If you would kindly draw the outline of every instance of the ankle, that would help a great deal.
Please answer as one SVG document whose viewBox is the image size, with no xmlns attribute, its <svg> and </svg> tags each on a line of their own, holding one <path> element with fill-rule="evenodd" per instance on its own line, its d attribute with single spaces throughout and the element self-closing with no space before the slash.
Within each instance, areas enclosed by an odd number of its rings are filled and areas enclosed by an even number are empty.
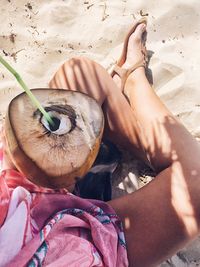
<svg viewBox="0 0 200 267">
<path fill-rule="evenodd" d="M 135 70 L 128 76 L 127 81 L 128 83 L 128 81 L 139 82 L 144 79 L 146 79 L 145 69 L 144 67 L 140 67 Z"/>
<path fill-rule="evenodd" d="M 140 87 L 148 82 L 146 76 L 144 67 L 140 67 L 137 69 L 129 75 L 126 81 L 124 88 L 124 94 L 129 98 L 130 96 L 132 90 L 133 92 L 133 88 L 140 88 Z"/>
</svg>

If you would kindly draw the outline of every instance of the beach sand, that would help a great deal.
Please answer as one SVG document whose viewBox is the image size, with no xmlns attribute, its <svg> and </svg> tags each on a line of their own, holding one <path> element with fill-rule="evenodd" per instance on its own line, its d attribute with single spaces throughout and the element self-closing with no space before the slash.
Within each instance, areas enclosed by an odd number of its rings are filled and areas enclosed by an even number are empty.
<svg viewBox="0 0 200 267">
<path fill-rule="evenodd" d="M 0 13 L 0 52 L 12 65 L 19 72 L 30 88 L 47 87 L 50 79 L 58 67 L 66 60 L 74 56 L 86 56 L 97 61 L 108 69 L 113 66 L 120 54 L 122 43 L 127 31 L 135 19 L 145 15 L 148 19 L 148 40 L 147 47 L 152 55 L 150 65 L 153 77 L 155 91 L 169 108 L 185 125 L 196 138 L 200 138 L 200 128 L 199 124 L 200 112 L 200 55 L 199 51 L 200 43 L 200 9 L 199 0 L 165 0 L 161 1 L 155 0 L 140 0 L 136 1 L 130 0 L 90 0 L 86 1 L 76 0 L 33 1 L 17 0 L 1 0 Z M 0 119 L 4 116 L 9 102 L 13 97 L 22 91 L 14 79 L 5 68 L 0 66 Z M 182 250 L 167 262 L 162 264 L 161 267 L 172 266 L 180 267 L 189 266 L 200 266 L 200 242 L 197 238 L 190 246 Z M 137 163 L 126 165 L 128 175 L 125 180 L 129 177 L 133 184 L 137 181 Z M 134 189 L 130 188 L 125 187 L 129 192 Z"/>
</svg>

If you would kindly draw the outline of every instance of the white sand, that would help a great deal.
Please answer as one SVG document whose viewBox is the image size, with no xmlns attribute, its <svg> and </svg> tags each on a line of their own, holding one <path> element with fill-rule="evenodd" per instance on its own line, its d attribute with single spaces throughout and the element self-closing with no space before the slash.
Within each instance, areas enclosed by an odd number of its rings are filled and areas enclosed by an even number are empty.
<svg viewBox="0 0 200 267">
<path fill-rule="evenodd" d="M 106 0 L 90 0 L 86 1 L 76 0 L 32 1 L 16 0 L 1 0 L 0 4 L 0 52 L 20 73 L 30 88 L 41 87 L 46 87 L 49 80 L 59 65 L 67 59 L 77 55 L 87 56 L 108 67 L 114 63 L 118 57 L 123 39 L 134 18 L 138 18 L 142 14 L 148 14 L 148 49 L 154 52 L 150 66 L 153 73 L 155 90 L 172 112 L 179 117 L 196 138 L 200 137 L 200 127 L 198 121 L 200 117 L 200 55 L 199 51 L 200 43 L 200 7 L 199 0 L 165 0 L 161 1 L 155 0 Z M 0 110 L 3 114 L 10 100 L 21 91 L 12 76 L 0 65 Z M 196 241 L 190 248 L 184 250 L 177 256 L 173 258 L 174 265 L 167 263 L 161 266 L 200 266 L 200 242 Z"/>
</svg>

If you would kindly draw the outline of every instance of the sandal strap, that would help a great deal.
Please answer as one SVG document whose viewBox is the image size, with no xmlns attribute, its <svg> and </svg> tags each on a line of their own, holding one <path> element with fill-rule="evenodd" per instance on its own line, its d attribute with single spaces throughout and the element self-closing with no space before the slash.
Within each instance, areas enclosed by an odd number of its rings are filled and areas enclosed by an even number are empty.
<svg viewBox="0 0 200 267">
<path fill-rule="evenodd" d="M 128 70 L 121 67 L 117 65 L 115 65 L 113 69 L 113 72 L 117 74 L 121 79 L 128 74 L 127 73 Z"/>
<path fill-rule="evenodd" d="M 115 66 L 113 70 L 116 74 L 118 74 L 121 79 L 121 88 L 123 92 L 124 86 L 129 75 L 133 72 L 140 67 L 146 67 L 146 62 L 145 64 L 144 60 L 141 60 L 130 68 L 129 69 L 125 69 L 116 65 Z"/>
</svg>

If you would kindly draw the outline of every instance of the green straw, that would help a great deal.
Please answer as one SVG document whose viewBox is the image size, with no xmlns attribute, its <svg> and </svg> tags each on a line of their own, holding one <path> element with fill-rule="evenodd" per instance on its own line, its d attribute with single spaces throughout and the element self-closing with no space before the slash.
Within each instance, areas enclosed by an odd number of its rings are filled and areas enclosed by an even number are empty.
<svg viewBox="0 0 200 267">
<path fill-rule="evenodd" d="M 0 56 L 0 63 L 1 63 L 13 74 L 20 85 L 22 87 L 29 97 L 31 101 L 40 111 L 44 116 L 48 123 L 54 126 L 55 124 L 51 117 L 50 116 L 45 110 L 37 99 L 32 93 L 25 83 L 24 82 L 18 73 Z"/>
</svg>

